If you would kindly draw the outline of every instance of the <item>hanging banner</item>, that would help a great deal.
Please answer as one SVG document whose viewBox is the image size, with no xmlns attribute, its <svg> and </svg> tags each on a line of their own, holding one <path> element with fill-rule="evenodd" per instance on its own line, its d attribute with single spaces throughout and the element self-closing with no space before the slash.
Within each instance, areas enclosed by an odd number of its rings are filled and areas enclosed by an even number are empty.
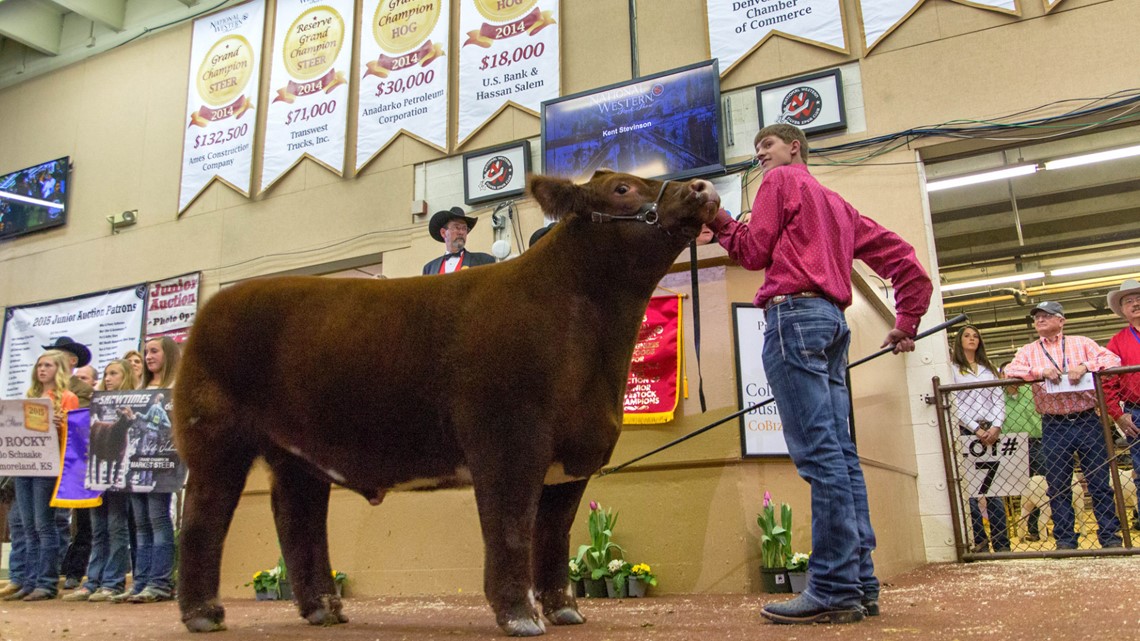
<svg viewBox="0 0 1140 641">
<path fill-rule="evenodd" d="M 88 347 L 92 354 L 91 363 L 99 372 L 108 362 L 121 358 L 126 351 L 139 349 L 144 311 L 145 284 L 91 295 L 19 307 L 10 307 L 6 309 L 0 360 L 0 398 L 11 399 L 22 398 L 30 385 L 35 362 L 44 351 L 43 345 L 51 344 L 57 337 L 65 336 Z"/>
<path fill-rule="evenodd" d="M 560 96 L 558 0 L 461 0 L 459 22 L 462 42 L 459 54 L 458 146 L 462 146 L 480 127 L 510 104 L 538 116 L 542 101 Z"/>
<path fill-rule="evenodd" d="M 766 325 L 765 311 L 748 303 L 733 303 L 733 317 L 737 367 L 738 401 L 741 408 L 750 407 L 772 398 L 772 393 L 763 364 L 762 355 Z M 782 424 L 776 403 L 773 401 L 748 413 L 740 418 L 742 457 L 766 456 L 787 456 L 788 450 L 784 438 Z"/>
<path fill-rule="evenodd" d="M 679 401 L 679 393 L 681 342 L 681 296 L 664 296 L 651 298 L 645 314 L 634 351 L 624 401 L 624 424 L 652 424 L 665 423 L 672 420 Z"/>
<path fill-rule="evenodd" d="M 0 442 L 3 446 L 0 450 L 0 476 L 57 476 L 60 472 L 60 445 L 59 436 L 53 424 L 53 410 L 50 399 L 0 400 Z"/>
<path fill-rule="evenodd" d="M 765 42 L 770 37 L 777 34 L 809 44 L 820 46 L 838 52 L 847 53 L 843 30 L 843 15 L 841 0 L 706 0 L 711 57 L 718 58 L 722 77 L 742 59 Z"/>
<path fill-rule="evenodd" d="M 1064 0 L 1042 0 L 1045 12 L 1048 13 L 1058 6 Z"/>
<path fill-rule="evenodd" d="M 349 79 L 352 51 L 351 36 L 355 21 L 354 0 L 277 0 L 273 41 L 268 51 L 272 59 L 260 188 L 263 193 L 306 156 L 339 176 L 343 173 L 347 123 L 349 112 Z"/>
<path fill-rule="evenodd" d="M 192 326 L 198 307 L 201 272 L 196 272 L 148 284 L 147 308 L 145 326 L 146 341 L 158 335 L 172 335 L 180 330 L 187 330 Z M 177 342 L 183 342 L 176 337 Z"/>
<path fill-rule="evenodd" d="M 257 111 L 253 102 L 258 97 L 264 9 L 262 0 L 255 0 L 196 20 L 193 27 L 187 101 L 188 122 L 184 136 L 179 206 L 180 215 L 215 178 L 247 197 L 251 192 L 253 144 Z"/>
<path fill-rule="evenodd" d="M 157 492 L 178 492 L 185 482 L 186 470 L 175 449 L 171 436 L 171 423 L 170 418 L 172 389 L 148 389 L 119 392 L 96 392 L 92 398 L 90 436 L 87 452 L 87 488 L 100 491 L 111 489 L 138 493 Z"/>
<path fill-rule="evenodd" d="M 925 0 L 859 0 L 865 49 L 868 52 L 877 45 L 896 28 L 914 13 Z M 952 0 L 961 4 L 1016 15 L 1020 15 L 1016 0 Z M 1042 0 L 1047 3 L 1051 0 Z"/>
<path fill-rule="evenodd" d="M 358 172 L 402 132 L 442 151 L 447 151 L 449 131 L 448 101 L 449 69 L 446 53 L 449 44 L 450 20 L 450 3 L 446 0 L 406 0 L 402 2 L 387 0 L 364 0 L 364 20 L 360 35 L 359 102 L 356 166 Z"/>
</svg>

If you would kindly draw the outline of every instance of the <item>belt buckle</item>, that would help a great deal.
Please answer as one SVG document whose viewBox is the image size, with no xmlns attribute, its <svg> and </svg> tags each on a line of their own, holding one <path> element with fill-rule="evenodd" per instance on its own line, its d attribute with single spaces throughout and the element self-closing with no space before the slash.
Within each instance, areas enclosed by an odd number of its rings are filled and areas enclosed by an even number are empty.
<svg viewBox="0 0 1140 641">
<path fill-rule="evenodd" d="M 764 307 L 765 311 L 790 299 L 792 297 L 789 295 L 784 295 L 783 294 L 774 296 L 767 301 Z"/>
</svg>

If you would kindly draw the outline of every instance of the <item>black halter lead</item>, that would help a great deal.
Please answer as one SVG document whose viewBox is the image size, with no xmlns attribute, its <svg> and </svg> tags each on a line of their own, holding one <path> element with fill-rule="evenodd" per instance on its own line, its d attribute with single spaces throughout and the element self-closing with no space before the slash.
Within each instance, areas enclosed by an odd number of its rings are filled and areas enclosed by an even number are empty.
<svg viewBox="0 0 1140 641">
<path fill-rule="evenodd" d="M 666 188 L 670 181 L 664 181 L 655 201 L 640 206 L 636 213 L 627 215 L 615 215 L 596 211 L 592 212 L 592 221 L 596 223 L 623 221 L 642 222 L 651 225 L 659 225 L 659 220 L 658 207 Z"/>
</svg>

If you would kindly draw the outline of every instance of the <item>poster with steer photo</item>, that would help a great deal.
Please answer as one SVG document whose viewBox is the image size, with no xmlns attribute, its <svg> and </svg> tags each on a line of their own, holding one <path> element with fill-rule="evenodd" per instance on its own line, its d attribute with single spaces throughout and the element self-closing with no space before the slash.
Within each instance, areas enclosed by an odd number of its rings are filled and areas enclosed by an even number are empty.
<svg viewBox="0 0 1140 641">
<path fill-rule="evenodd" d="M 92 398 L 90 431 L 85 486 L 93 490 L 114 490 L 140 493 L 155 492 L 174 492 L 180 490 L 185 480 L 186 471 L 173 445 L 170 416 L 172 389 L 156 389 L 119 392 L 96 392 Z"/>
</svg>

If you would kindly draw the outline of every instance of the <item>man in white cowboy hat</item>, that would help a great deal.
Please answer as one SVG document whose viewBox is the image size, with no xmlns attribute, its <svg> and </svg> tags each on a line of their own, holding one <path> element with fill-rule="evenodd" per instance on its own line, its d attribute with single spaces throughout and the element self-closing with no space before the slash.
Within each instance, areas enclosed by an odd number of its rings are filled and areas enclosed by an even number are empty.
<svg viewBox="0 0 1140 641">
<path fill-rule="evenodd" d="M 1140 413 L 1140 372 L 1103 379 L 1108 412 L 1126 438 L 1130 448 L 1134 481 L 1140 477 Z M 1120 357 L 1122 367 L 1140 365 L 1140 282 L 1134 279 L 1126 279 L 1119 289 L 1108 294 L 1108 304 L 1113 312 L 1127 321 L 1128 325 L 1110 339 L 1107 348 Z M 1132 529 L 1140 529 L 1140 513 L 1133 520 Z"/>
<path fill-rule="evenodd" d="M 429 221 L 429 234 L 436 240 L 444 243 L 447 253 L 427 263 L 423 269 L 423 275 L 449 273 L 467 268 L 495 263 L 496 259 L 490 254 L 466 251 L 467 234 L 477 224 L 477 219 L 466 215 L 460 207 L 453 207 L 448 210 L 436 212 Z"/>
</svg>

